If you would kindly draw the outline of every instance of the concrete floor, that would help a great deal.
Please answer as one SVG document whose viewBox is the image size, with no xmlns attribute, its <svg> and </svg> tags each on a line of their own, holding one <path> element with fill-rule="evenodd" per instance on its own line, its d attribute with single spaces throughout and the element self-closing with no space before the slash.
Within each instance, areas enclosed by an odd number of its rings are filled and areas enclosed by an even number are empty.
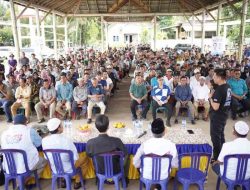
<svg viewBox="0 0 250 190">
<path fill-rule="evenodd" d="M 110 117 L 111 125 L 115 122 L 119 121 L 123 122 L 128 126 L 132 126 L 131 116 L 130 111 L 129 104 L 130 100 L 128 91 L 130 83 L 130 78 L 126 78 L 126 79 L 122 81 L 119 85 L 120 90 L 110 100 L 106 114 Z M 215 190 L 216 184 L 216 177 L 214 173 L 210 169 L 208 176 L 208 180 L 205 186 L 205 190 Z M 195 125 L 190 127 L 198 128 L 202 128 L 208 139 L 210 139 L 209 130 L 209 121 L 205 122 L 200 120 Z M 233 139 L 232 130 L 234 123 L 231 119 L 229 119 L 225 131 L 226 141 L 229 141 Z M 130 190 L 134 190 L 139 189 L 139 180 L 130 180 L 130 183 L 127 189 Z M 91 179 L 86 180 L 86 189 L 90 189 L 92 190 L 97 189 L 95 184 L 95 180 Z M 42 188 L 43 190 L 47 190 L 51 189 L 51 180 L 41 180 Z M 0 116 L 0 122 L 1 126 L 0 131 L 0 135 L 8 126 L 5 120 L 4 116 Z M 73 122 L 73 124 L 77 125 L 81 123 L 86 123 L 86 119 L 81 119 L 83 120 L 78 120 Z M 31 126 L 36 123 L 37 119 L 33 116 L 29 125 Z M 113 185 L 105 185 L 105 189 L 110 190 L 115 189 Z M 151 111 L 149 111 L 148 116 L 148 122 L 153 120 L 152 119 Z M 249 115 L 243 119 L 250 125 Z M 172 181 L 171 179 L 168 188 L 172 189 Z M 196 187 L 191 186 L 189 190 L 199 189 Z M 221 184 L 221 189 L 224 190 L 225 186 Z M 174 125 L 171 127 L 178 127 L 178 125 Z M 3 189 L 3 185 L 0 189 L 1 190 Z M 173 119 L 171 122 L 173 123 Z"/>
</svg>

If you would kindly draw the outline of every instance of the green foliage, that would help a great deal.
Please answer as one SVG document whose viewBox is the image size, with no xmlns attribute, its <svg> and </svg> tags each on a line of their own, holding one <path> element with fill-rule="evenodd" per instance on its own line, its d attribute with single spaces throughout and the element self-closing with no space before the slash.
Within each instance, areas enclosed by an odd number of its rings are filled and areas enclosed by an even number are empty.
<svg viewBox="0 0 250 190">
<path fill-rule="evenodd" d="M 141 34 L 140 33 L 141 42 L 142 44 L 146 44 L 150 43 L 150 34 L 147 28 L 143 28 Z"/>
<path fill-rule="evenodd" d="M 0 29 L 0 44 L 6 44 L 10 45 L 11 43 L 13 46 L 13 38 L 12 31 L 10 27 L 4 27 Z"/>
</svg>

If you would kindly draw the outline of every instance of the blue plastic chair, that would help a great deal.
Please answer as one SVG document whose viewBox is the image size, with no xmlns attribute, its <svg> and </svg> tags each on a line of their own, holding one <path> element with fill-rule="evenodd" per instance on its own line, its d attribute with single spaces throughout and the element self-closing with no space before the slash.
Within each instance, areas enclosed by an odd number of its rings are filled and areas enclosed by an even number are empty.
<svg viewBox="0 0 250 190">
<path fill-rule="evenodd" d="M 168 167 L 168 176 L 170 175 L 170 170 L 171 166 L 172 156 L 170 155 L 166 155 L 160 156 L 152 154 L 147 154 L 149 155 L 143 155 L 141 158 L 141 169 L 140 186 L 140 190 L 142 190 L 143 184 L 145 184 L 146 190 L 150 190 L 151 186 L 154 184 L 160 184 L 162 190 L 167 190 L 167 186 L 169 179 L 169 177 L 168 177 L 165 179 L 160 179 L 161 175 L 161 164 L 163 159 L 168 159 L 170 164 L 163 167 Z M 144 162 L 146 158 L 151 159 L 152 161 L 152 179 L 147 179 L 143 177 L 144 167 L 145 163 Z"/>
<path fill-rule="evenodd" d="M 113 179 L 113 180 L 115 184 L 115 188 L 116 190 L 120 190 L 119 181 L 122 180 L 122 186 L 124 190 L 126 189 L 126 184 L 124 172 L 124 156 L 123 152 L 119 151 L 113 151 L 115 152 L 104 153 L 95 155 L 93 158 L 96 175 L 99 181 L 98 182 L 98 190 L 102 190 L 104 189 L 103 187 L 105 180 L 109 179 Z M 114 174 L 113 165 L 113 159 L 118 159 L 119 157 L 119 162 L 120 172 L 116 174 Z M 104 168 L 104 174 L 102 174 L 99 167 L 98 166 L 98 162 L 99 160 L 99 165 L 102 160 L 103 160 Z"/>
<path fill-rule="evenodd" d="M 164 112 L 164 117 L 166 117 L 168 111 L 166 107 L 159 107 L 156 109 L 156 114 L 157 114 L 159 110 L 160 112 L 160 110 Z"/>
<path fill-rule="evenodd" d="M 85 190 L 85 188 L 82 174 L 80 168 L 75 168 L 74 164 L 73 153 L 71 150 L 53 149 L 45 149 L 47 150 L 43 150 L 50 165 L 50 168 L 52 164 L 53 165 L 56 167 L 54 167 L 56 171 L 53 171 L 51 168 L 52 174 L 52 190 L 53 190 L 57 189 L 55 188 L 56 182 L 58 178 L 64 178 L 66 181 L 66 186 L 67 190 L 71 190 L 71 178 L 76 175 L 79 174 L 80 176 L 81 184 L 83 189 Z M 68 155 L 69 159 L 69 163 L 71 164 L 72 172 L 65 172 L 61 156 L 62 156 L 62 153 L 65 157 L 65 154 Z M 52 155 L 53 160 L 48 157 L 50 155 Z"/>
<path fill-rule="evenodd" d="M 220 188 L 220 184 L 221 180 L 227 185 L 227 189 L 230 190 L 234 190 L 235 185 L 239 185 L 245 188 L 245 190 L 250 190 L 250 178 L 246 179 L 246 177 L 248 165 L 250 165 L 250 154 L 236 154 L 234 155 L 228 155 L 224 157 L 224 170 L 222 176 L 218 176 L 216 188 L 216 190 L 219 190 Z M 228 161 L 231 159 L 237 159 L 236 180 L 232 180 L 228 179 L 226 175 L 227 171 Z"/>
<path fill-rule="evenodd" d="M 209 164 L 210 162 L 211 154 L 207 153 L 190 153 L 186 154 L 181 154 L 178 156 L 179 162 L 179 168 L 176 175 L 174 183 L 174 190 L 178 189 L 177 188 L 178 182 L 180 182 L 183 186 L 183 190 L 188 190 L 190 185 L 192 184 L 196 184 L 199 186 L 199 190 L 204 190 L 204 184 L 206 180 L 208 169 Z M 182 165 L 183 158 L 190 158 L 190 167 L 186 168 L 183 168 Z M 205 167 L 201 169 L 200 165 L 201 161 L 201 159 L 202 159 L 206 160 L 206 164 L 204 165 Z"/>
<path fill-rule="evenodd" d="M 2 153 L 4 157 L 4 162 L 6 162 L 9 171 L 7 174 L 5 170 L 4 172 L 5 176 L 5 182 L 4 189 L 7 190 L 8 190 L 9 182 L 12 181 L 13 185 L 13 189 L 17 188 L 16 187 L 16 179 L 18 182 L 19 186 L 19 190 L 24 190 L 25 188 L 25 179 L 33 174 L 34 174 L 35 178 L 36 186 L 40 190 L 41 190 L 41 187 L 39 181 L 38 175 L 36 170 L 32 171 L 29 169 L 28 165 L 26 152 L 22 150 L 16 149 L 2 149 L 1 148 L 0 153 Z M 18 174 L 17 171 L 16 166 L 16 162 L 15 158 L 17 155 L 21 155 L 23 158 L 25 169 L 26 170 L 24 173 Z"/>
</svg>

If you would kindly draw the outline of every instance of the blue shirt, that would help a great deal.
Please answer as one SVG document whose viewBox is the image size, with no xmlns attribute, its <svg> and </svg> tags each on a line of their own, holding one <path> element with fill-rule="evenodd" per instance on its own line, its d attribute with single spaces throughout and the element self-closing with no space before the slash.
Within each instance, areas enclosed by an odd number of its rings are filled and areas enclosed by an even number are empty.
<svg viewBox="0 0 250 190">
<path fill-rule="evenodd" d="M 151 86 L 154 88 L 155 86 L 159 86 L 158 85 L 157 77 L 153 77 L 150 82 Z"/>
<path fill-rule="evenodd" d="M 32 142 L 33 143 L 35 147 L 37 147 L 41 146 L 42 142 L 42 139 L 39 135 L 35 130 L 36 129 L 31 128 L 30 131 L 30 135 Z"/>
<path fill-rule="evenodd" d="M 57 100 L 59 101 L 64 100 L 71 101 L 73 93 L 73 89 L 72 85 L 68 82 L 65 84 L 59 84 L 57 88 Z"/>
<path fill-rule="evenodd" d="M 101 80 L 97 83 L 100 84 L 103 88 L 107 86 L 107 81 L 105 80 Z"/>
<path fill-rule="evenodd" d="M 178 85 L 176 88 L 175 93 L 175 99 L 178 101 L 190 101 L 192 97 L 192 94 L 191 89 L 189 85 L 185 85 L 185 86 Z"/>
<path fill-rule="evenodd" d="M 151 92 L 151 96 L 155 96 L 157 99 L 162 101 L 163 102 L 167 100 L 167 98 L 170 94 L 170 90 L 168 86 L 167 85 L 163 85 L 163 86 L 162 90 L 159 86 L 155 86 Z"/>
<path fill-rule="evenodd" d="M 103 88 L 99 83 L 96 87 L 92 86 L 88 88 L 88 95 L 99 95 L 104 94 L 104 92 Z"/>
<path fill-rule="evenodd" d="M 241 79 L 238 80 L 234 78 L 232 78 L 227 81 L 227 82 L 231 89 L 233 94 L 240 96 L 242 96 L 248 92 L 248 90 L 245 80 Z"/>
</svg>

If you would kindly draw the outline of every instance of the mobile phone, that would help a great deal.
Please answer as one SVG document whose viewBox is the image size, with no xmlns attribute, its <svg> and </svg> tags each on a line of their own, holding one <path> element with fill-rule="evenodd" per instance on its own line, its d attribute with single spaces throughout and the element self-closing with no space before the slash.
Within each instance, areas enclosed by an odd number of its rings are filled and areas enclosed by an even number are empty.
<svg viewBox="0 0 250 190">
<path fill-rule="evenodd" d="M 194 134 L 194 131 L 192 130 L 188 130 L 186 131 L 190 134 Z"/>
</svg>

